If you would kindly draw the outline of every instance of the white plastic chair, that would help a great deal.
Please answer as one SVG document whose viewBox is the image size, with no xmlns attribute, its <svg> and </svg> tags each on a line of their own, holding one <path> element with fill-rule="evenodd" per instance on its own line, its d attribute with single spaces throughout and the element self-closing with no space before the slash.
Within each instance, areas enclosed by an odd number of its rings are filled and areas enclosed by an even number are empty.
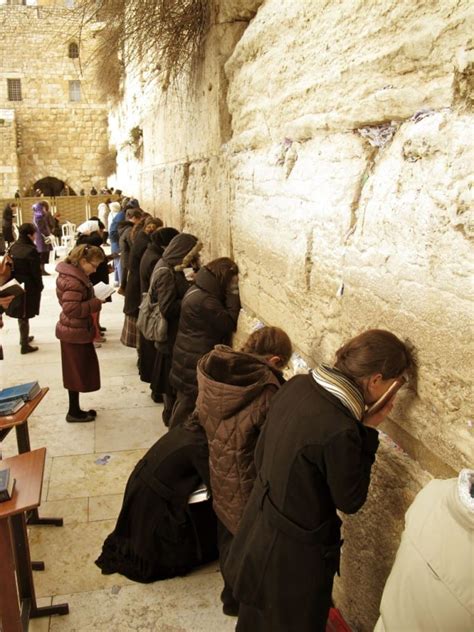
<svg viewBox="0 0 474 632">
<path fill-rule="evenodd" d="M 62 246 L 68 249 L 72 248 L 74 244 L 75 235 L 76 231 L 76 225 L 68 221 L 67 221 L 61 226 L 62 233 L 61 242 L 61 246 Z"/>
</svg>

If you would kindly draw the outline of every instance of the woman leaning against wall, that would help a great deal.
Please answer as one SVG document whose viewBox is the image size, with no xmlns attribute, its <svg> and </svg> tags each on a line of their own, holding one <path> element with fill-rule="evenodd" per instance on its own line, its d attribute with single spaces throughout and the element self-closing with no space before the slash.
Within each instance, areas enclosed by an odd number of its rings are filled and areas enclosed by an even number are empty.
<svg viewBox="0 0 474 632">
<path fill-rule="evenodd" d="M 257 479 L 224 568 L 224 576 L 240 603 L 237 632 L 325 632 L 334 576 L 339 567 L 341 541 L 340 532 L 341 523 L 336 510 L 351 514 L 357 512 L 366 501 L 372 468 L 378 446 L 377 427 L 393 406 L 393 396 L 379 412 L 367 417 L 365 408 L 380 398 L 412 363 L 406 346 L 395 335 L 383 330 L 369 330 L 350 340 L 337 351 L 334 366 L 321 365 L 309 374 L 294 376 L 274 397 L 256 452 Z"/>
</svg>

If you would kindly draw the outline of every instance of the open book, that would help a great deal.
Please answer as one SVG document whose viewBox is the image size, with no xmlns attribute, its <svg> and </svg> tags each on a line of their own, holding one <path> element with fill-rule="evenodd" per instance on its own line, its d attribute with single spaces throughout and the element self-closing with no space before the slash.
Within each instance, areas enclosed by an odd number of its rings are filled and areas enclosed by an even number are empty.
<svg viewBox="0 0 474 632">
<path fill-rule="evenodd" d="M 15 296 L 19 296 L 25 292 L 21 284 L 20 285 L 16 279 L 12 279 L 0 287 L 0 297 Z"/>
<path fill-rule="evenodd" d="M 95 296 L 101 300 L 101 301 L 105 301 L 105 299 L 112 295 L 116 290 L 111 286 L 101 281 L 93 286 Z"/>
</svg>

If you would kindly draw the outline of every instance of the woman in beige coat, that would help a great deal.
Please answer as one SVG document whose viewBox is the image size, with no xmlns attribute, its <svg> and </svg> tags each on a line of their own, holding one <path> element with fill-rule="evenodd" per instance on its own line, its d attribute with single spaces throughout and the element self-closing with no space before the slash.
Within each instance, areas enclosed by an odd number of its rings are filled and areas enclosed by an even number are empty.
<svg viewBox="0 0 474 632">
<path fill-rule="evenodd" d="M 473 632 L 474 623 L 474 470 L 461 470 L 459 477 L 447 480 L 433 480 L 420 492 L 406 514 L 405 527 L 393 568 L 385 586 L 380 608 L 380 617 L 373 632 Z"/>
</svg>

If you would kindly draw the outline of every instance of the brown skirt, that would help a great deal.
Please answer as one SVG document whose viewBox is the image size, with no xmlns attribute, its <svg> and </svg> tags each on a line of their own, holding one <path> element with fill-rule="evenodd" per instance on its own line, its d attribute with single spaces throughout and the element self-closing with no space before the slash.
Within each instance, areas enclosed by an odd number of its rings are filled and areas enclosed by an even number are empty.
<svg viewBox="0 0 474 632">
<path fill-rule="evenodd" d="M 137 328 L 136 326 L 137 318 L 129 315 L 125 315 L 124 323 L 120 340 L 122 344 L 128 347 L 137 348 Z"/>
<path fill-rule="evenodd" d="M 83 393 L 88 392 L 96 391 L 100 389 L 100 373 L 98 359 L 93 343 L 79 344 L 71 343 L 60 341 L 63 379 L 63 384 L 66 389 Z"/>
</svg>

